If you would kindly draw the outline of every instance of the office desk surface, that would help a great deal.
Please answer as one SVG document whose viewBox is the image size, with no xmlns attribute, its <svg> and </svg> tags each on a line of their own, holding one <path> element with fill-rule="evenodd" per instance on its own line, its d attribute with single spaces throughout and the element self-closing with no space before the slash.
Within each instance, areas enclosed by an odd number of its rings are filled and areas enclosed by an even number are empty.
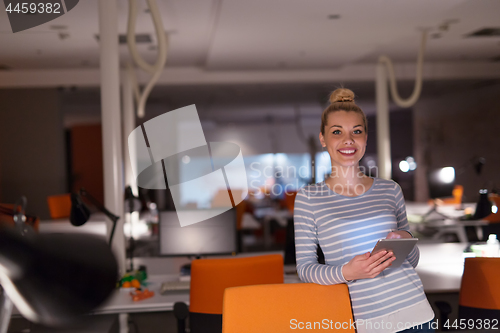
<svg viewBox="0 0 500 333">
<path fill-rule="evenodd" d="M 118 290 L 100 307 L 93 312 L 96 314 L 126 313 L 141 312 L 147 312 L 170 311 L 176 302 L 182 302 L 189 304 L 189 291 L 180 291 L 172 292 L 166 295 L 160 294 L 161 283 L 165 281 L 174 279 L 177 276 L 161 275 L 153 275 L 148 278 L 148 289 L 155 292 L 154 296 L 150 298 L 135 302 L 133 301 L 129 290 Z"/>
<path fill-rule="evenodd" d="M 461 280 L 463 274 L 464 260 L 463 252 L 467 245 L 464 243 L 438 243 L 434 244 L 418 244 L 420 251 L 420 260 L 416 270 L 423 284 L 425 293 L 438 293 L 459 292 Z"/>
</svg>

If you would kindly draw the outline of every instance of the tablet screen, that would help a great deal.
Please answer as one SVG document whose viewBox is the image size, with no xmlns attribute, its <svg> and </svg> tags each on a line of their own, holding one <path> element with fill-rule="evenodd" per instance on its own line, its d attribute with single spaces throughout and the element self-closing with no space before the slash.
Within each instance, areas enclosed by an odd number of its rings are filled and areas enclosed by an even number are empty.
<svg viewBox="0 0 500 333">
<path fill-rule="evenodd" d="M 412 250 L 416 244 L 419 238 L 401 238 L 399 239 L 382 239 L 378 241 L 371 253 L 372 255 L 380 251 L 384 250 L 393 252 L 396 259 L 392 263 L 391 267 L 393 268 L 398 267 L 402 264 L 408 255 Z"/>
</svg>

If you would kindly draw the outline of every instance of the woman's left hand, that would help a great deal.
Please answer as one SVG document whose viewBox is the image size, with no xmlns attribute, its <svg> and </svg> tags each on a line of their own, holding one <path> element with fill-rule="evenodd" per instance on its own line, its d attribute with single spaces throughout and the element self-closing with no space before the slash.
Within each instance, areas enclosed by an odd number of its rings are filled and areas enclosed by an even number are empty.
<svg viewBox="0 0 500 333">
<path fill-rule="evenodd" d="M 386 239 L 391 239 L 408 238 L 413 238 L 409 233 L 403 230 L 399 230 L 401 231 L 394 231 L 387 234 Z"/>
</svg>

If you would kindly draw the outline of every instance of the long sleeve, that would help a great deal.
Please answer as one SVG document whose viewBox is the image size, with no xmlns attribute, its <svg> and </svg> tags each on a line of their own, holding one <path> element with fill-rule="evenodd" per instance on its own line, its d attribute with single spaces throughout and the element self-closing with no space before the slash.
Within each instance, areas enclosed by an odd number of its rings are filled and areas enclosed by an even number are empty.
<svg viewBox="0 0 500 333">
<path fill-rule="evenodd" d="M 305 282 L 310 282 L 325 285 L 337 284 L 347 282 L 342 274 L 342 269 L 343 265 L 336 266 L 319 264 L 317 254 L 318 238 L 314 215 L 310 201 L 304 189 L 300 189 L 295 199 L 294 212 L 295 243 L 296 249 L 297 271 L 300 279 Z"/>
<path fill-rule="evenodd" d="M 410 230 L 406 212 L 405 202 L 402 191 L 399 185 L 396 183 L 394 188 L 395 194 L 396 211 L 395 212 L 397 221 L 398 231 L 401 230 L 408 231 Z M 418 264 L 419 260 L 419 250 L 417 246 L 415 246 L 412 251 L 408 254 L 407 259 L 411 265 L 415 268 Z"/>
</svg>

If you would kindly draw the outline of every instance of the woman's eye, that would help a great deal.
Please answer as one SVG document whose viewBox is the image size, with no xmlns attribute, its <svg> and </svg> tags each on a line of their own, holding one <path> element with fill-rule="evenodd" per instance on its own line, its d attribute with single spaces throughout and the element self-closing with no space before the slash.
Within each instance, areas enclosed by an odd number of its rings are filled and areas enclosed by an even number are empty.
<svg viewBox="0 0 500 333">
<path fill-rule="evenodd" d="M 333 134 L 340 134 L 340 130 L 336 130 L 331 133 Z"/>
<path fill-rule="evenodd" d="M 362 134 L 362 131 L 360 130 L 356 130 L 355 129 L 354 134 Z"/>
</svg>

